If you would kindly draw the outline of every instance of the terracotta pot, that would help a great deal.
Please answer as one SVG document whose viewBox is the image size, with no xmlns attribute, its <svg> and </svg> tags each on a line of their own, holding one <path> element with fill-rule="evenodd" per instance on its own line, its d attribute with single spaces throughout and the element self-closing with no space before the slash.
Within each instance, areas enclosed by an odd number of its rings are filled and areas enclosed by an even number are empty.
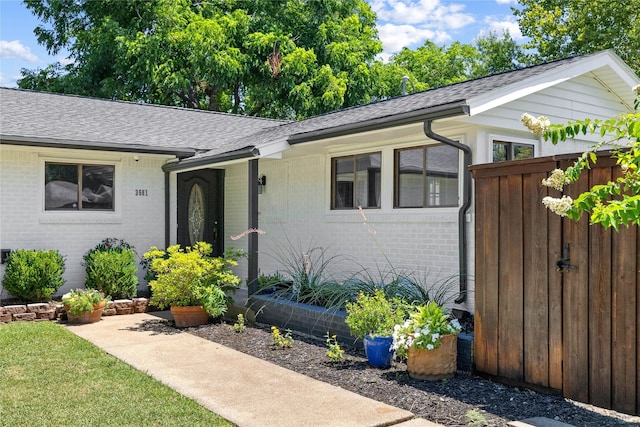
<svg viewBox="0 0 640 427">
<path fill-rule="evenodd" d="M 99 304 L 93 307 L 93 311 L 89 312 L 85 312 L 79 315 L 76 315 L 69 313 L 69 306 L 63 306 L 67 312 L 67 318 L 69 323 L 76 324 L 82 324 L 93 323 L 97 322 L 101 320 L 103 310 L 106 305 L 106 301 L 104 301 Z"/>
<path fill-rule="evenodd" d="M 410 348 L 408 349 L 407 364 L 407 370 L 410 377 L 416 379 L 434 381 L 453 377 L 457 369 L 457 336 L 453 334 L 449 334 L 441 337 L 441 345 L 437 348 L 433 350 Z"/>
<path fill-rule="evenodd" d="M 203 325 L 208 323 L 209 315 L 202 306 L 172 306 L 170 309 L 174 319 L 176 327 L 189 327 Z"/>
</svg>

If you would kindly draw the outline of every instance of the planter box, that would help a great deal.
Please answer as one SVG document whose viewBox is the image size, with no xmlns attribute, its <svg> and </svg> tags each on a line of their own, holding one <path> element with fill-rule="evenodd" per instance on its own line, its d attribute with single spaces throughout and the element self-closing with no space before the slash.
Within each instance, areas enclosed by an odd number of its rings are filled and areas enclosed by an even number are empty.
<svg viewBox="0 0 640 427">
<path fill-rule="evenodd" d="M 262 323 L 296 331 L 318 337 L 324 337 L 327 332 L 337 336 L 337 340 L 343 345 L 362 348 L 362 342 L 355 340 L 345 322 L 346 312 L 338 310 L 329 310 L 319 307 L 280 299 L 265 295 L 251 295 L 246 306 L 256 313 L 256 321 Z"/>
</svg>

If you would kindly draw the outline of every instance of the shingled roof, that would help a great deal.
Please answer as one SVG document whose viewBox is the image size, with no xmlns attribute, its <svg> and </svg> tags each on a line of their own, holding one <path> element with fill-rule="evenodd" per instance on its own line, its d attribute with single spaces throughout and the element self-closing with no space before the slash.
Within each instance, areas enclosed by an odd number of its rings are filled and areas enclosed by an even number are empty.
<svg viewBox="0 0 640 427">
<path fill-rule="evenodd" d="M 0 103 L 2 114 L 0 118 L 0 141 L 30 145 L 39 145 L 150 152 L 163 152 L 186 156 L 217 147 L 222 143 L 239 140 L 262 129 L 281 125 L 286 121 L 274 120 L 198 110 L 100 99 L 78 96 L 4 88 L 0 88 Z"/>
<path fill-rule="evenodd" d="M 521 85 L 523 81 L 541 76 L 552 71 L 573 66 L 579 62 L 589 61 L 590 57 L 611 53 L 606 51 L 589 55 L 577 56 L 458 83 L 408 95 L 391 98 L 368 104 L 336 111 L 280 126 L 262 130 L 248 138 L 255 148 L 254 153 L 258 153 L 261 147 L 277 141 L 286 141 L 291 144 L 311 141 L 333 136 L 421 121 L 430 118 L 446 117 L 456 110 L 458 115 L 469 114 L 469 106 L 470 100 L 513 86 Z M 184 160 L 183 165 L 205 164 L 208 160 L 213 162 L 224 160 L 226 152 L 223 147 L 216 147 L 209 151 Z M 240 141 L 226 143 L 226 145 L 240 147 Z"/>
<path fill-rule="evenodd" d="M 324 114 L 295 122 L 291 122 L 173 107 L 115 101 L 4 88 L 0 89 L 0 141 L 33 145 L 47 145 L 134 151 L 167 152 L 184 158 L 181 162 L 172 164 L 170 168 L 175 170 L 242 157 L 256 157 L 265 146 L 276 143 L 295 144 L 335 136 L 456 115 L 473 115 L 477 106 L 485 105 L 496 94 L 524 94 L 523 89 L 539 90 L 541 79 L 546 79 L 546 84 L 554 84 L 560 76 L 565 79 L 614 62 L 624 69 L 622 73 L 633 74 L 629 68 L 609 50 L 588 55 L 577 56 L 498 74 Z"/>
</svg>

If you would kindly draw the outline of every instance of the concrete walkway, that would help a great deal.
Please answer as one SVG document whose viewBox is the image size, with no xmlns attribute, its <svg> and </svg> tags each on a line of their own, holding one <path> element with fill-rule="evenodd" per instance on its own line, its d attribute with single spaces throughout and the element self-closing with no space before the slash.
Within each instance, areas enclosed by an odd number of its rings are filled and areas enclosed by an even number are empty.
<svg viewBox="0 0 640 427">
<path fill-rule="evenodd" d="M 241 427 L 332 426 L 340 427 L 366 426 L 434 427 L 439 425 L 414 416 L 411 412 L 372 400 L 341 388 L 330 385 L 182 331 L 177 330 L 173 333 L 159 332 L 150 327 L 163 316 L 163 312 L 104 317 L 97 323 L 82 325 L 68 325 L 69 330 L 119 359 L 151 376 L 185 396 L 194 399 L 203 406 Z"/>
</svg>

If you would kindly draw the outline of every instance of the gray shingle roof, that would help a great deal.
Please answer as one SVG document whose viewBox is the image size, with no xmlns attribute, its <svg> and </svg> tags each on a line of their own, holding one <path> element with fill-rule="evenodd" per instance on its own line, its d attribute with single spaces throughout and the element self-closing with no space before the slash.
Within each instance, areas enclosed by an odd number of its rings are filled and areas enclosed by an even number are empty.
<svg viewBox="0 0 640 427">
<path fill-rule="evenodd" d="M 601 53 L 573 57 L 403 96 L 337 111 L 294 122 L 290 122 L 172 107 L 114 101 L 49 93 L 0 88 L 0 139 L 8 140 L 19 136 L 23 141 L 49 140 L 52 144 L 73 141 L 96 147 L 106 144 L 124 149 L 134 147 L 162 147 L 174 150 L 197 150 L 196 155 L 181 162 L 186 166 L 224 159 L 251 156 L 253 147 L 259 149 L 270 143 L 283 141 L 298 143 L 379 126 L 392 126 L 405 122 L 424 120 L 424 116 L 456 106 L 459 112 L 471 100 L 562 67 L 569 67 Z"/>
<path fill-rule="evenodd" d="M 106 145 L 125 148 L 133 147 L 166 148 L 176 150 L 206 150 L 223 145 L 226 150 L 241 148 L 233 144 L 248 146 L 251 142 L 243 142 L 243 138 L 262 129 L 280 125 L 287 122 L 199 110 L 99 99 L 77 96 L 4 88 L 0 88 L 0 139 L 9 140 L 16 138 L 23 141 L 49 141 L 52 145 L 73 142 L 79 145 L 100 147 Z"/>
<path fill-rule="evenodd" d="M 358 126 L 365 127 L 376 121 L 393 125 L 395 120 L 399 117 L 409 118 L 414 117 L 416 122 L 423 114 L 451 105 L 464 105 L 467 100 L 522 81 L 529 78 L 538 76 L 557 68 L 569 66 L 592 55 L 584 55 L 554 61 L 538 65 L 432 89 L 417 93 L 388 99 L 361 106 L 353 107 L 309 118 L 304 120 L 262 130 L 248 138 L 252 145 L 258 148 L 272 142 L 285 139 L 291 142 L 309 140 L 328 136 L 346 129 L 357 130 Z M 220 148 L 214 148 L 208 152 L 199 154 L 186 162 L 197 160 L 202 163 L 205 159 L 218 157 L 225 151 Z"/>
</svg>

